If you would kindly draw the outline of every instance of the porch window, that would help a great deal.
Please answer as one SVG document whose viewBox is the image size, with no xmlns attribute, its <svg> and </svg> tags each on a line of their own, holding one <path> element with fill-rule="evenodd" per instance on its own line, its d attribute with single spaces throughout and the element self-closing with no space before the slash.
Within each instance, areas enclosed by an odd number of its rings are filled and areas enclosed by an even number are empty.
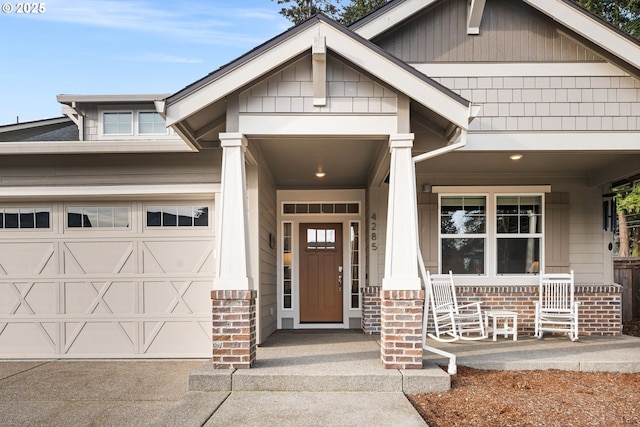
<svg viewBox="0 0 640 427">
<path fill-rule="evenodd" d="M 358 222 L 350 222 L 350 238 L 351 286 L 351 291 L 350 306 L 352 309 L 356 309 L 360 308 L 360 260 L 359 243 L 360 237 L 359 233 L 360 229 Z"/>
<path fill-rule="evenodd" d="M 440 272 L 453 271 L 454 274 L 485 275 L 489 276 L 539 274 L 543 236 L 543 194 L 501 194 L 489 193 L 481 195 L 441 195 L 440 200 Z"/>
<path fill-rule="evenodd" d="M 496 204 L 497 254 L 497 274 L 534 274 L 539 272 L 540 252 L 542 233 L 542 196 L 498 196 Z"/>
<path fill-rule="evenodd" d="M 481 275 L 485 274 L 485 259 L 487 232 L 487 205 L 486 196 L 445 196 L 441 197 L 440 218 L 441 248 L 441 269 L 444 273 L 450 270 L 457 274 L 476 274 Z"/>
<path fill-rule="evenodd" d="M 283 223 L 283 243 L 282 247 L 283 271 L 283 309 L 292 309 L 292 223 Z"/>
</svg>

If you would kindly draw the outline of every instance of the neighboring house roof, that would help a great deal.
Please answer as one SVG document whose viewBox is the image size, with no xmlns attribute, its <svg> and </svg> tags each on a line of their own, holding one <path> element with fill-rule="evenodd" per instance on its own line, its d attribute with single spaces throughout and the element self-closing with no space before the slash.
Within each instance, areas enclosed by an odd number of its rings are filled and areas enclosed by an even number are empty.
<svg viewBox="0 0 640 427">
<path fill-rule="evenodd" d="M 77 125 L 68 117 L 57 117 L 59 118 L 46 119 L 0 126 L 0 142 L 5 142 L 9 141 L 16 142 L 39 141 L 78 141 L 79 134 Z"/>
<path fill-rule="evenodd" d="M 244 55 L 167 98 L 165 102 L 165 111 L 169 125 L 179 122 L 208 106 L 305 53 L 310 52 L 314 36 L 322 36 L 326 38 L 326 48 L 345 59 L 401 93 L 405 93 L 419 103 L 436 112 L 460 128 L 466 129 L 471 116 L 470 102 L 412 67 L 387 53 L 374 44 L 328 18 L 320 14 L 270 40 Z"/>
<path fill-rule="evenodd" d="M 636 39 L 569 0 L 521 0 L 525 3 L 553 19 L 568 29 L 598 46 L 618 59 L 629 67 L 633 67 L 636 71 L 640 70 L 640 41 Z M 373 39 L 413 16 L 422 10 L 444 0 L 393 0 L 386 5 L 353 24 L 349 28 L 366 39 Z M 485 2 L 473 1 L 472 5 Z"/>
</svg>

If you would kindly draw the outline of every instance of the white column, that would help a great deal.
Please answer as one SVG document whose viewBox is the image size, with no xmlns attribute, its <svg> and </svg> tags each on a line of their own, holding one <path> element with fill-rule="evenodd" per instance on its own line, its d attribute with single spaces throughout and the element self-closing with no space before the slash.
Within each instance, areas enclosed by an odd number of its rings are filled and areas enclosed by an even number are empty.
<svg viewBox="0 0 640 427">
<path fill-rule="evenodd" d="M 418 274 L 417 259 L 417 206 L 415 173 L 411 151 L 413 144 L 414 134 L 403 134 L 391 135 L 389 144 L 391 153 L 386 246 L 385 261 L 385 276 L 382 282 L 382 290 L 420 290 L 421 286 Z"/>
<path fill-rule="evenodd" d="M 215 205 L 220 214 L 217 219 L 216 274 L 214 281 L 214 290 L 253 290 L 252 280 L 249 276 L 249 261 L 247 197 L 245 167 L 245 152 L 247 148 L 247 139 L 240 133 L 221 133 L 220 138 L 222 150 L 221 190 L 219 200 Z"/>
</svg>

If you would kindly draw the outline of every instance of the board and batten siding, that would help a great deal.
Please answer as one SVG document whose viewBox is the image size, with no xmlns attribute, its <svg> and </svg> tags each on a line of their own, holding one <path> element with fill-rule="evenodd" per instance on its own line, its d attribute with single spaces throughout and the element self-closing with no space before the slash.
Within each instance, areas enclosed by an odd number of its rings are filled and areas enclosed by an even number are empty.
<svg viewBox="0 0 640 427">
<path fill-rule="evenodd" d="M 406 62 L 599 62 L 603 61 L 593 51 L 571 39 L 559 31 L 559 27 L 554 21 L 522 3 L 503 0 L 492 0 L 486 2 L 479 35 L 467 35 L 467 0 L 454 0 L 438 3 L 404 24 L 372 40 L 384 50 Z"/>
<path fill-rule="evenodd" d="M 253 113 L 391 113 L 397 112 L 397 94 L 331 56 L 327 57 L 327 105 L 322 107 L 313 105 L 313 84 L 311 55 L 304 57 L 256 85 L 242 92 L 239 97 L 240 109 L 240 114 Z"/>
</svg>

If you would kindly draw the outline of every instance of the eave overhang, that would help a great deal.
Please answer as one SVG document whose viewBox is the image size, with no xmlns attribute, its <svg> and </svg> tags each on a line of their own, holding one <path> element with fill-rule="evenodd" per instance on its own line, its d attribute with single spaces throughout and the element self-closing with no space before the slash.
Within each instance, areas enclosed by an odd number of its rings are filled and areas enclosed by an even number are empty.
<svg viewBox="0 0 640 427">
<path fill-rule="evenodd" d="M 388 54 L 372 43 L 322 15 L 318 15 L 284 33 L 173 95 L 165 99 L 165 112 L 167 123 L 196 146 L 195 130 L 190 130 L 186 125 L 186 119 L 210 105 L 243 88 L 281 66 L 307 52 L 311 52 L 314 40 L 322 36 L 326 41 L 326 48 L 379 80 L 446 119 L 457 128 L 466 130 L 473 117 L 470 102 L 426 76 L 407 64 Z"/>
</svg>

